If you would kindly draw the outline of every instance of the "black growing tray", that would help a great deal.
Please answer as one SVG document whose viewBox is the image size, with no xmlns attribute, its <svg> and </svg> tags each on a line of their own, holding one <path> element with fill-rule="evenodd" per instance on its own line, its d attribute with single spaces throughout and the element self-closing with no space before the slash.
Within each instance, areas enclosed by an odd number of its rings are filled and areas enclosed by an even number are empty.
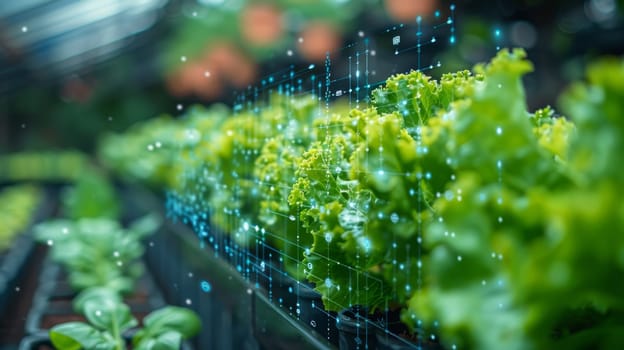
<svg viewBox="0 0 624 350">
<path fill-rule="evenodd" d="M 7 306 L 11 304 L 13 298 L 17 296 L 15 292 L 15 288 L 22 279 L 25 270 L 35 250 L 36 245 L 33 239 L 31 229 L 33 224 L 37 223 L 50 216 L 54 209 L 54 203 L 47 192 L 43 190 L 42 200 L 33 217 L 29 228 L 15 239 L 10 249 L 3 254 L 0 254 L 0 314 L 5 314 Z"/>
<path fill-rule="evenodd" d="M 331 321 L 333 339 L 327 340 L 326 331 L 317 332 L 310 324 L 310 320 L 302 319 L 293 314 L 288 302 L 278 306 L 269 296 L 264 286 L 267 281 L 249 281 L 231 264 L 214 251 L 210 245 L 201 244 L 194 232 L 186 225 L 167 220 L 155 235 L 147 238 L 146 261 L 168 303 L 182 306 L 192 309 L 198 313 L 202 321 L 202 331 L 193 341 L 197 349 L 336 349 L 337 340 L 335 326 Z M 124 203 L 134 210 L 135 218 L 150 211 L 163 213 L 164 201 L 148 191 L 133 187 L 124 191 Z M 297 281 L 293 280 L 274 285 L 275 295 L 287 295 L 286 288 Z M 210 285 L 210 290 L 206 291 L 202 289 L 202 282 Z M 327 327 L 327 317 L 324 313 L 325 322 L 318 322 L 320 326 Z"/>
</svg>

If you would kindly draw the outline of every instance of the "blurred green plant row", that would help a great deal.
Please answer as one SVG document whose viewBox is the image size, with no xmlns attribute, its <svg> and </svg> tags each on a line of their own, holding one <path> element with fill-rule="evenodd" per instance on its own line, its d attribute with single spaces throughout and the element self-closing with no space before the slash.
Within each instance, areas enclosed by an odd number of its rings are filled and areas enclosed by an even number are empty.
<svg viewBox="0 0 624 350">
<path fill-rule="evenodd" d="M 34 217 L 35 212 L 39 205 L 42 199 L 42 193 L 38 187 L 31 185 L 17 185 L 4 188 L 0 191 L 0 229 L 0 255 L 9 248 L 10 248 L 18 234 L 23 232 L 31 223 Z"/>
<path fill-rule="evenodd" d="M 65 218 L 45 221 L 34 226 L 34 239 L 49 247 L 51 261 L 60 264 L 67 273 L 70 286 L 78 294 L 73 302 L 74 311 L 84 316 L 88 322 L 70 322 L 55 325 L 49 332 L 51 341 L 56 349 L 100 349 L 121 350 L 127 348 L 124 333 L 130 330 L 137 331 L 130 340 L 133 349 L 179 349 L 183 340 L 192 337 L 200 331 L 201 323 L 196 314 L 184 308 L 169 306 L 156 310 L 144 317 L 140 325 L 133 312 L 124 301 L 125 297 L 135 292 L 138 280 L 144 272 L 144 267 L 140 260 L 144 252 L 144 239 L 158 228 L 161 219 L 152 213 L 134 222 L 127 228 L 123 228 L 118 221 L 121 213 L 117 191 L 106 174 L 84 154 L 76 151 L 36 152 L 31 151 L 4 155 L 0 159 L 0 182 L 11 184 L 0 192 L 0 253 L 11 246 L 19 233 L 25 233 L 42 199 L 43 192 L 40 186 L 53 186 L 62 185 L 60 214 Z"/>
<path fill-rule="evenodd" d="M 360 304 L 372 312 L 401 309 L 403 321 L 416 333 L 424 329 L 438 332 L 446 348 L 496 349 L 615 348 L 624 342 L 623 286 L 618 277 L 624 275 L 624 183 L 621 151 L 624 147 L 624 61 L 608 58 L 588 67 L 587 80 L 574 83 L 558 102 L 567 117 L 560 116 L 550 107 L 528 112 L 521 78 L 533 69 L 522 50 L 501 51 L 490 63 L 476 66 L 473 71 L 444 74 L 438 82 L 419 72 L 395 75 L 373 93 L 370 107 L 350 110 L 338 105 L 326 109 L 314 96 L 271 95 L 261 107 L 234 113 L 223 106 L 191 108 L 183 118 L 160 117 L 104 139 L 99 150 L 102 161 L 123 176 L 171 191 L 210 215 L 211 226 L 228 233 L 241 245 L 265 243 L 280 249 L 286 270 L 294 277 L 311 281 L 322 295 L 326 310 L 338 310 Z"/>
<path fill-rule="evenodd" d="M 49 330 L 50 338 L 56 349 L 98 349 L 121 350 L 126 349 L 126 342 L 123 337 L 125 332 L 131 329 L 137 330 L 131 341 L 133 349 L 179 349 L 183 340 L 192 337 L 200 331 L 201 323 L 196 314 L 184 308 L 169 306 L 153 311 L 142 320 L 142 328 L 138 329 L 139 323 L 129 306 L 124 303 L 123 297 L 130 295 L 136 290 L 137 281 L 143 272 L 143 266 L 139 261 L 144 251 L 142 239 L 153 233 L 161 221 L 154 215 L 148 215 L 136 221 L 125 229 L 115 220 L 104 216 L 96 217 L 85 216 L 76 220 L 62 219 L 51 220 L 35 226 L 35 239 L 51 247 L 51 260 L 64 267 L 68 274 L 70 285 L 78 294 L 73 301 L 73 310 L 84 316 L 88 322 L 69 322 L 56 325 Z M 110 211 L 104 211 L 102 215 L 108 215 Z"/>
<path fill-rule="evenodd" d="M 73 302 L 73 308 L 76 313 L 83 315 L 88 322 L 69 322 L 55 325 L 49 332 L 51 343 L 58 349 L 99 349 L 124 350 L 130 341 L 133 349 L 180 349 L 183 340 L 191 337 L 199 332 L 201 325 L 199 318 L 191 311 L 184 308 L 169 306 L 156 310 L 144 317 L 139 328 L 139 323 L 130 307 L 124 301 L 124 297 L 131 295 L 136 291 L 138 278 L 146 271 L 140 260 L 144 252 L 144 239 L 159 227 L 161 219 L 153 213 L 135 221 L 127 228 L 123 228 L 118 221 L 121 211 L 116 189 L 110 182 L 106 175 L 81 153 L 66 150 L 66 152 L 28 152 L 4 156 L 1 161 L 6 165 L 3 180 L 12 182 L 35 181 L 52 184 L 68 184 L 61 193 L 61 209 L 62 219 L 51 219 L 34 226 L 34 239 L 49 247 L 51 261 L 62 266 L 67 273 L 70 285 L 77 294 Z M 0 213 L 7 216 L 5 229 L 12 230 L 11 220 L 22 223 L 27 209 L 34 205 L 37 192 L 33 185 L 14 185 L 0 194 L 0 204 L 8 207 Z M 125 333 L 131 329 L 137 331 L 129 342 L 125 338 Z M 4 231 L 0 242 L 4 244 Z"/>
</svg>

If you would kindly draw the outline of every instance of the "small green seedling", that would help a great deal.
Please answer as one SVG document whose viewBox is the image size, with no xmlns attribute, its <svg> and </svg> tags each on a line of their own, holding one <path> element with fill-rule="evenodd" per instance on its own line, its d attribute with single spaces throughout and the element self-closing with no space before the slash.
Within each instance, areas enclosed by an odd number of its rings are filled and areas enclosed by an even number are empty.
<svg viewBox="0 0 624 350">
<path fill-rule="evenodd" d="M 62 350 L 127 350 L 130 342 L 133 350 L 176 350 L 180 348 L 183 339 L 187 339 L 197 334 L 201 327 L 201 322 L 194 312 L 185 308 L 168 306 L 152 312 L 143 319 L 143 327 L 137 330 L 129 343 L 125 341 L 123 334 L 138 325 L 138 321 L 132 315 L 129 307 L 123 303 L 117 292 L 104 288 L 93 288 L 84 291 L 74 300 L 74 308 L 85 316 L 88 322 L 69 322 L 55 326 L 49 331 L 50 338 L 55 348 Z"/>
</svg>

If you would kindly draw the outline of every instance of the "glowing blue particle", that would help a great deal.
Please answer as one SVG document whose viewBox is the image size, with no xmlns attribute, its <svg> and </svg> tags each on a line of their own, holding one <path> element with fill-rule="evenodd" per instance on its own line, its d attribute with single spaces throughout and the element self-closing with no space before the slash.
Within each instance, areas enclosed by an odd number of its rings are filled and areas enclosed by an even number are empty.
<svg viewBox="0 0 624 350">
<path fill-rule="evenodd" d="M 325 238 L 326 242 L 329 242 L 327 243 L 331 242 L 333 237 L 331 233 L 329 232 L 328 231 L 325 235 Z"/>
<path fill-rule="evenodd" d="M 455 4 L 451 4 L 450 6 L 450 10 L 453 11 L 455 10 Z"/>
<path fill-rule="evenodd" d="M 368 252 L 369 252 L 372 246 L 370 239 L 366 237 L 363 237 L 361 241 L 361 244 L 365 251 Z"/>
<path fill-rule="evenodd" d="M 325 285 L 327 288 L 331 288 L 333 285 L 333 283 L 330 278 L 326 278 L 325 281 Z"/>
<path fill-rule="evenodd" d="M 451 35 L 449 40 L 450 44 L 454 44 L 456 39 L 455 40 L 455 36 L 453 35 Z"/>
<path fill-rule="evenodd" d="M 438 10 L 436 10 L 434 14 L 436 18 L 437 17 L 440 17 L 440 11 Z"/>
<path fill-rule="evenodd" d="M 399 222 L 399 215 L 396 213 L 392 213 L 390 216 L 390 218 L 391 222 L 395 224 Z"/>
<path fill-rule="evenodd" d="M 200 283 L 200 285 L 202 290 L 207 293 L 211 291 L 211 284 L 207 281 L 205 280 Z"/>
</svg>

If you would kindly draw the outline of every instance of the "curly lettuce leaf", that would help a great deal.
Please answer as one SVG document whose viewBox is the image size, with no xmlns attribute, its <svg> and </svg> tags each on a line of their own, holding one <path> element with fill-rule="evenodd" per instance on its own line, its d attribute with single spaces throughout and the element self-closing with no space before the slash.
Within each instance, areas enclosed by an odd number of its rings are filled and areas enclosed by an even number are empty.
<svg viewBox="0 0 624 350">
<path fill-rule="evenodd" d="M 622 121 L 619 113 L 623 108 L 624 87 L 619 79 L 624 78 L 624 64 L 613 61 L 590 67 L 590 84 L 577 83 L 563 98 L 562 103 L 576 126 L 561 118 L 555 118 L 551 110 L 545 109 L 531 115 L 524 111 L 522 89 L 509 89 L 501 93 L 500 101 L 496 101 L 494 84 L 519 84 L 519 74 L 526 69 L 515 54 L 503 53 L 484 69 L 484 87 L 469 101 L 459 103 L 453 108 L 454 116 L 452 141 L 461 140 L 461 148 L 448 147 L 460 153 L 456 167 L 457 179 L 434 205 L 441 220 L 430 223 L 425 234 L 426 245 L 431 249 L 426 269 L 430 283 L 413 296 L 402 318 L 415 327 L 420 319 L 428 322 L 439 321 L 444 343 L 466 348 L 495 349 L 587 348 L 607 348 L 624 340 L 614 329 L 623 324 L 621 296 L 624 290 L 612 277 L 623 273 L 623 207 L 616 193 L 622 193 L 621 162 L 616 160 L 621 149 Z M 505 131 L 512 127 L 513 135 L 501 139 L 485 133 L 499 126 Z M 499 160 L 498 172 L 488 170 L 486 165 Z"/>
</svg>

